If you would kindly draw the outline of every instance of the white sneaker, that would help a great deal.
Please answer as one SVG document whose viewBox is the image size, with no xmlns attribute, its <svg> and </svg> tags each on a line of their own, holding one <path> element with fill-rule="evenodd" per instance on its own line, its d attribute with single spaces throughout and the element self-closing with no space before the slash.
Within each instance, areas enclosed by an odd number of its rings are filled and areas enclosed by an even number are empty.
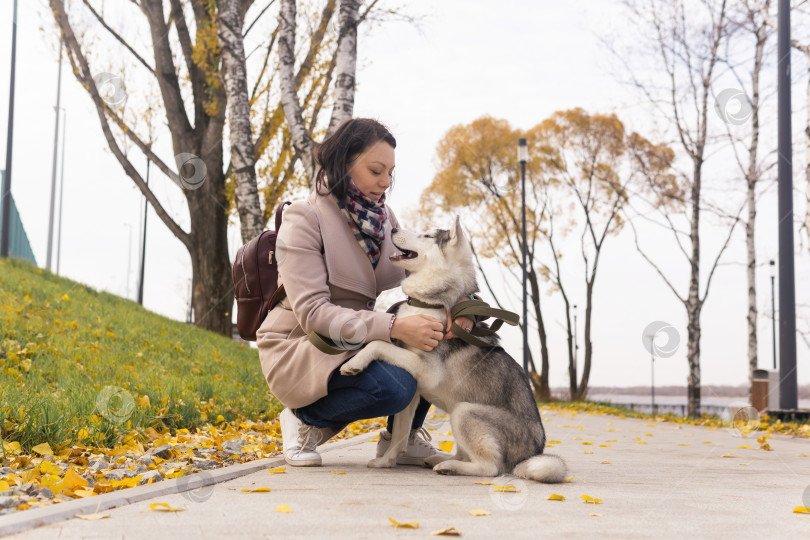
<svg viewBox="0 0 810 540">
<path fill-rule="evenodd" d="M 321 456 L 315 450 L 318 444 L 326 440 L 325 435 L 320 428 L 304 424 L 290 409 L 286 408 L 279 415 L 283 444 L 283 452 L 286 462 L 292 466 L 320 466 L 322 462 Z"/>
<path fill-rule="evenodd" d="M 411 430 L 406 448 L 397 458 L 397 464 L 404 465 L 409 465 L 424 466 L 424 460 L 432 456 L 439 455 L 449 457 L 452 455 L 439 450 L 430 444 L 431 436 L 425 428 L 422 427 Z M 380 433 L 376 453 L 378 458 L 384 455 L 391 443 L 391 436 L 385 428 Z"/>
</svg>

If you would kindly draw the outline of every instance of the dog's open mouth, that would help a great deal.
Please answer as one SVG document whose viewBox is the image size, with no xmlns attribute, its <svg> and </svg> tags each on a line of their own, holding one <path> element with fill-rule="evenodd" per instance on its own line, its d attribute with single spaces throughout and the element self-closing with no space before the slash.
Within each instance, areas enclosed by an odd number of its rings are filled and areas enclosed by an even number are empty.
<svg viewBox="0 0 810 540">
<path fill-rule="evenodd" d="M 414 251 L 412 251 L 401 248 L 397 248 L 403 253 L 390 256 L 389 259 L 391 261 L 395 261 L 411 259 L 415 258 L 419 255 Z"/>
</svg>

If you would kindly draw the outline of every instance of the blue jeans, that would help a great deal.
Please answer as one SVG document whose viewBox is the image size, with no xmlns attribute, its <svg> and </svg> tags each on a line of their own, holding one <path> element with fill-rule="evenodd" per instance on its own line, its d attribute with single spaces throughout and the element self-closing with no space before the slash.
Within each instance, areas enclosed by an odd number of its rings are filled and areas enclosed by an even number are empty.
<svg viewBox="0 0 810 540">
<path fill-rule="evenodd" d="M 372 361 L 364 371 L 354 376 L 347 376 L 340 373 L 339 368 L 333 372 L 328 383 L 328 395 L 309 405 L 293 410 L 294 414 L 304 423 L 318 427 L 341 427 L 358 420 L 383 416 L 388 416 L 388 431 L 391 432 L 393 427 L 393 415 L 406 408 L 413 398 L 417 385 L 415 379 L 403 369 L 380 361 Z M 417 408 L 411 428 L 419 428 L 424 421 L 431 404 L 422 398 Z"/>
</svg>

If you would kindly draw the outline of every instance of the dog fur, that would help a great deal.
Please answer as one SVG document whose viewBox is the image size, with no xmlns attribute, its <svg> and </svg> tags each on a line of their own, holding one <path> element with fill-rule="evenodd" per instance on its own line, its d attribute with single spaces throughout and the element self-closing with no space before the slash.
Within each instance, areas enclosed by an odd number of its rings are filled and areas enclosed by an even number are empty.
<svg viewBox="0 0 810 540">
<path fill-rule="evenodd" d="M 392 442 L 384 455 L 369 462 L 369 467 L 393 467 L 400 452 L 406 447 L 411 424 L 420 396 L 449 413 L 452 431 L 456 441 L 456 453 L 452 457 L 436 456 L 425 461 L 437 473 L 492 477 L 507 473 L 541 482 L 554 483 L 563 481 L 568 469 L 561 458 L 543 453 L 546 439 L 542 423 L 527 376 L 519 365 L 500 345 L 497 334 L 483 338 L 491 347 L 476 347 L 460 339 L 442 340 L 432 351 L 426 352 L 397 341 L 395 345 L 382 341 L 372 341 L 341 367 L 341 374 L 352 375 L 361 372 L 374 360 L 380 360 L 405 369 L 417 380 L 417 394 L 406 409 L 395 415 Z M 390 258 L 392 263 L 406 270 L 407 276 L 400 286 L 408 296 L 442 308 L 421 308 L 402 302 L 390 308 L 399 318 L 422 313 L 446 322 L 451 307 L 478 290 L 470 246 L 457 216 L 450 230 L 437 229 L 422 235 L 396 228 L 392 230 L 392 243 L 404 253 Z M 478 326 L 489 327 L 481 321 Z"/>
</svg>

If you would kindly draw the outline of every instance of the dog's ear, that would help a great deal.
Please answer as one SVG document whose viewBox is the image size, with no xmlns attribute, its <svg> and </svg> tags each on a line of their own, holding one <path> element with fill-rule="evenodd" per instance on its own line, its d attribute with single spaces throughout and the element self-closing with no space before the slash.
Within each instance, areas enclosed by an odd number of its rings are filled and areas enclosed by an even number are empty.
<svg viewBox="0 0 810 540">
<path fill-rule="evenodd" d="M 456 215 L 452 226 L 450 230 L 450 238 L 449 243 L 452 245 L 458 243 L 459 239 L 463 239 L 464 235 L 463 230 L 460 223 L 460 219 L 459 215 Z"/>
</svg>

